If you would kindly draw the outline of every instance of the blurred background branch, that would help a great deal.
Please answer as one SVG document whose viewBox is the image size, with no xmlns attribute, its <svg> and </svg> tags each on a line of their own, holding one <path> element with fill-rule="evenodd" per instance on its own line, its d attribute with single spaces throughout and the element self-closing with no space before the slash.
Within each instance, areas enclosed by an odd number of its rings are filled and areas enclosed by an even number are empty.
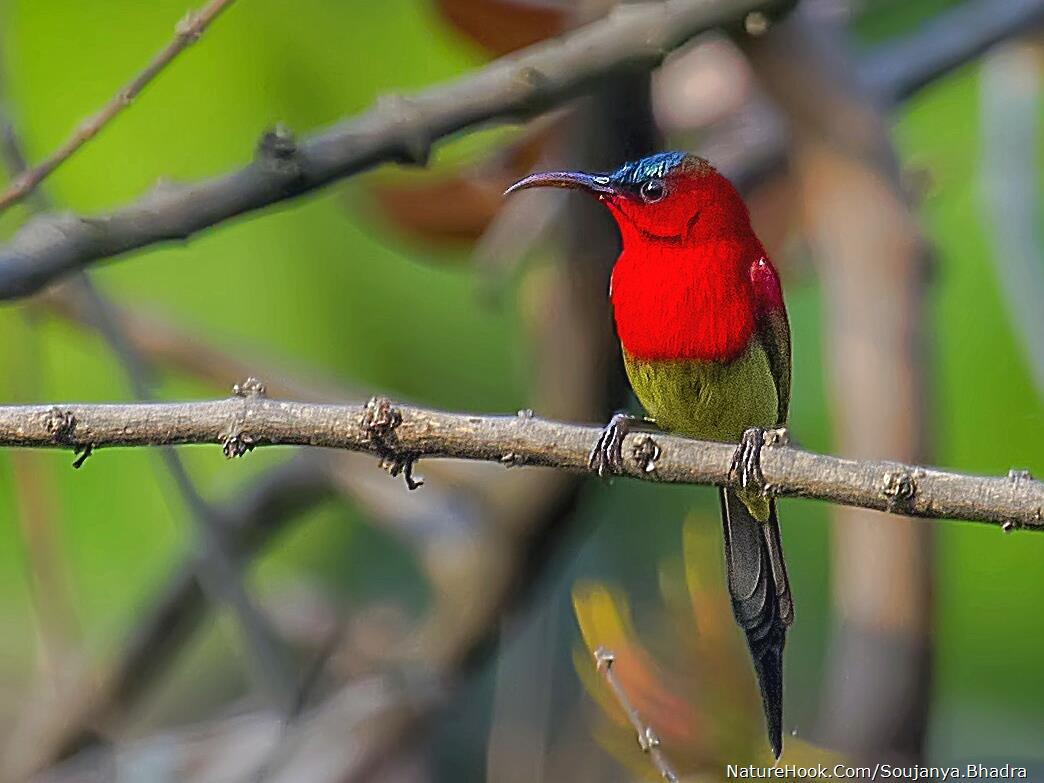
<svg viewBox="0 0 1044 783">
<path fill-rule="evenodd" d="M 713 3 L 675 0 L 621 6 L 607 16 L 557 41 L 534 45 L 533 50 L 496 61 L 473 75 L 408 96 L 387 96 L 370 112 L 342 122 L 327 131 L 299 141 L 283 129 L 272 130 L 261 139 L 254 164 L 222 177 L 190 185 L 158 187 L 140 202 L 101 217 L 43 216 L 30 221 L 0 253 L 0 300 L 30 295 L 61 275 L 103 259 L 161 242 L 187 239 L 199 231 L 260 208 L 301 195 L 384 162 L 425 163 L 435 142 L 459 131 L 496 121 L 519 122 L 631 70 L 647 71 L 659 64 L 668 53 L 702 31 L 742 18 L 745 13 L 779 4 L 760 0 L 717 0 Z"/>
<path fill-rule="evenodd" d="M 988 231 L 994 246 L 992 256 L 997 268 L 997 277 L 1008 304 L 1013 327 L 1022 345 L 1040 395 L 1044 396 L 1044 285 L 1044 246 L 1038 224 L 1041 208 L 1038 184 L 1034 176 L 1038 159 L 1036 148 L 1041 100 L 1041 60 L 1044 55 L 1039 40 L 1023 40 L 1001 47 L 984 61 L 981 76 L 982 158 L 981 162 L 982 192 L 981 202 Z"/>
</svg>

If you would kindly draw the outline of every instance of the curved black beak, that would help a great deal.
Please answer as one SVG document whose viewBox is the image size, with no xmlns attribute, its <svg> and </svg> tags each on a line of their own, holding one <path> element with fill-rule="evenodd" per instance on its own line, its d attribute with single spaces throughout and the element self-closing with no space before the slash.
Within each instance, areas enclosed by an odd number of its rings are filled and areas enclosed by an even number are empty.
<svg viewBox="0 0 1044 783">
<path fill-rule="evenodd" d="M 581 172 L 543 172 L 530 175 L 515 183 L 508 188 L 503 195 L 507 196 L 519 190 L 541 187 L 554 187 L 581 190 L 598 195 L 609 195 L 614 193 L 609 177 L 602 175 L 594 175 Z"/>
</svg>

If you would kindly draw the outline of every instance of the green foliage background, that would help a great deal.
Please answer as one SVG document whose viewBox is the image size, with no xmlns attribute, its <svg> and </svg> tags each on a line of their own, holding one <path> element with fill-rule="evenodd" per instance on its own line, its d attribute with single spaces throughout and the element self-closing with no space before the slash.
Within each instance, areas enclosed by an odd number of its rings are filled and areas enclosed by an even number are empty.
<svg viewBox="0 0 1044 783">
<path fill-rule="evenodd" d="M 512 305 L 497 310 L 479 304 L 467 267 L 396 237 L 378 224 L 353 180 L 305 200 L 220 227 L 183 246 L 148 251 L 102 267 L 93 277 L 111 295 L 178 320 L 233 350 L 239 346 L 320 367 L 330 375 L 453 409 L 513 411 L 525 403 L 525 361 Z M 164 178 L 188 181 L 246 163 L 261 132 L 280 121 L 303 133 L 366 107 L 382 92 L 413 89 L 477 66 L 481 56 L 446 27 L 425 0 L 363 2 L 241 0 L 123 116 L 48 181 L 47 193 L 60 206 L 88 214 L 128 201 Z M 898 115 L 897 136 L 904 161 L 929 168 L 935 183 L 923 206 L 924 223 L 938 250 L 931 323 L 934 353 L 932 411 L 939 464 L 967 471 L 1003 474 L 1013 465 L 1044 474 L 1044 413 L 1003 306 L 978 214 L 978 133 L 976 68 L 967 67 L 916 98 Z M 1044 668 L 1038 664 L 1044 640 L 1044 537 L 968 525 L 939 524 L 937 705 L 932 744 L 940 756 L 1029 752 L 1044 733 Z M 142 450 L 101 452 L 74 473 L 70 454 L 48 454 L 45 462 L 85 642 L 92 655 L 104 656 L 192 539 L 183 509 L 154 455 Z M 33 161 L 50 151 L 156 51 L 185 10 L 184 0 L 24 0 L 6 3 L 2 39 L 7 101 Z M 321 580 L 346 600 L 403 596 L 415 609 L 424 603 L 423 585 L 404 552 L 342 507 L 330 506 L 296 528 L 253 574 L 260 586 L 300 576 Z M 120 369 L 94 335 L 46 319 L 30 326 L 19 306 L 0 309 L 0 400 L 127 400 L 130 392 Z M 582 568 L 642 589 L 659 559 L 678 550 L 680 520 L 693 505 L 709 507 L 707 491 L 621 483 L 591 492 Z M 782 505 L 789 553 L 801 610 L 789 652 L 791 710 L 810 724 L 829 626 L 828 531 L 825 506 L 792 500 Z M 36 637 L 7 453 L 0 456 L 0 712 L 9 712 L 32 667 Z M 794 431 L 809 448 L 831 450 L 824 393 L 818 291 L 813 280 L 788 284 L 795 348 Z M 208 497 L 226 497 L 250 475 L 283 456 L 273 451 L 227 463 L 216 449 L 186 449 L 190 468 Z M 867 39 L 885 37 L 915 21 L 888 2 L 865 26 Z M 184 666 L 228 655 L 230 628 L 220 621 Z M 167 376 L 158 390 L 164 398 L 199 397 L 215 393 L 184 378 Z M 489 141 L 485 134 L 441 147 L 435 164 L 461 157 Z M 9 233 L 25 213 L 14 209 L 0 224 Z M 941 4 L 908 4 L 929 11 Z"/>
</svg>

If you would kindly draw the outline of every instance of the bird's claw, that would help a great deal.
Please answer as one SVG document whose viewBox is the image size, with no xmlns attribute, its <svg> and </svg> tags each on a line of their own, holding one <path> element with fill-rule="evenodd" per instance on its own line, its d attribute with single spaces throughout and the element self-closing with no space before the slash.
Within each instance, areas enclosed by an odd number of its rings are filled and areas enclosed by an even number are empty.
<svg viewBox="0 0 1044 783">
<path fill-rule="evenodd" d="M 602 431 L 596 444 L 590 453 L 588 463 L 589 469 L 597 474 L 601 479 L 613 474 L 622 472 L 623 468 L 622 446 L 625 437 L 629 431 L 634 418 L 626 413 L 615 413 Z"/>
<path fill-rule="evenodd" d="M 761 451 L 766 441 L 766 430 L 759 428 L 750 428 L 744 431 L 733 457 L 729 473 L 730 477 L 738 481 L 743 490 L 761 490 L 764 486 L 764 477 L 762 473 L 760 461 Z"/>
</svg>

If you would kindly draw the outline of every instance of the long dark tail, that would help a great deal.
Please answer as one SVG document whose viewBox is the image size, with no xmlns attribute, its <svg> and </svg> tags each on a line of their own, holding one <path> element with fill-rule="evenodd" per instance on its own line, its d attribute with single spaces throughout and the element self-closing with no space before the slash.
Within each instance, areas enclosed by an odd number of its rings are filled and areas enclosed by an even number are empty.
<svg viewBox="0 0 1044 783">
<path fill-rule="evenodd" d="M 788 582 L 774 501 L 770 506 L 770 517 L 766 523 L 758 522 L 739 498 L 731 490 L 721 489 L 721 504 L 728 585 L 735 617 L 745 634 L 760 686 L 770 743 L 776 759 L 780 756 L 782 749 L 783 652 L 787 627 L 793 622 L 793 603 Z"/>
</svg>

